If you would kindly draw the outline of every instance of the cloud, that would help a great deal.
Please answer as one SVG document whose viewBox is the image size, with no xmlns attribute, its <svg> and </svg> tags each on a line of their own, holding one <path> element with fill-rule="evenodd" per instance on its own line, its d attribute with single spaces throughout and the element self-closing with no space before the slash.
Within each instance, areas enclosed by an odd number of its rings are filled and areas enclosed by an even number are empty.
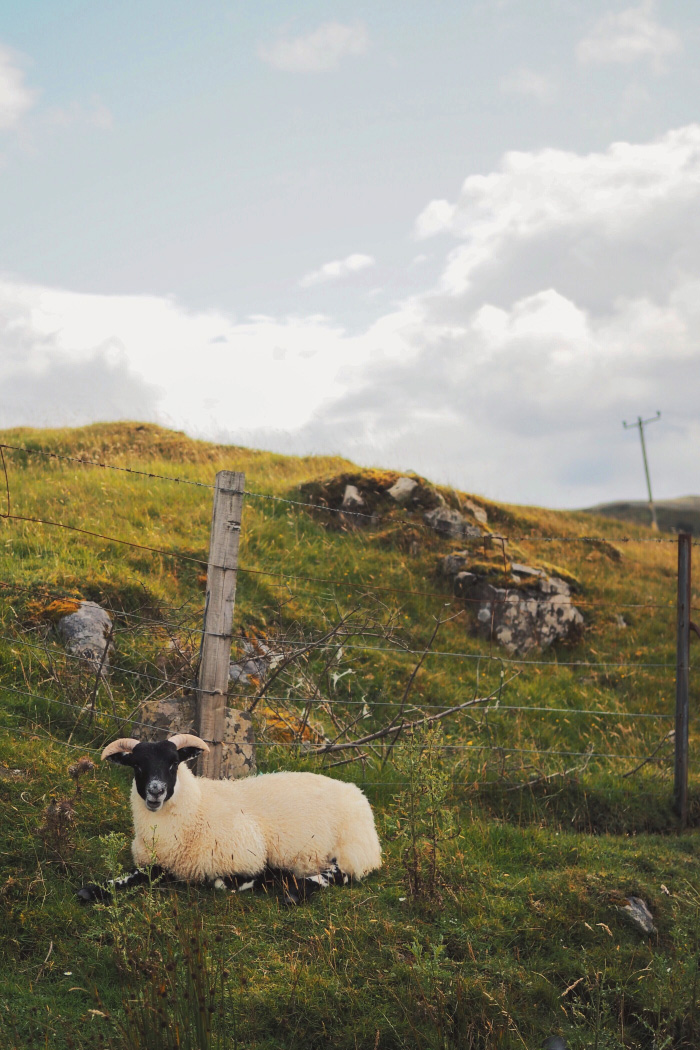
<svg viewBox="0 0 700 1050">
<path fill-rule="evenodd" d="M 317 270 L 309 273 L 300 279 L 299 283 L 301 287 L 309 287 L 341 279 L 358 272 L 375 266 L 376 262 L 373 256 L 359 253 L 349 254 L 345 259 L 334 260 L 323 265 Z"/>
<path fill-rule="evenodd" d="M 430 202 L 416 220 L 416 231 L 423 237 L 449 231 L 461 244 L 452 250 L 442 276 L 441 292 L 461 296 L 486 276 L 505 277 L 511 263 L 526 254 L 531 258 L 546 239 L 558 241 L 561 261 L 572 262 L 591 289 L 597 287 L 596 261 L 612 242 L 629 253 L 625 268 L 616 277 L 618 289 L 624 290 L 626 278 L 637 265 L 632 257 L 636 251 L 649 268 L 653 250 L 651 240 L 678 236 L 677 224 L 696 223 L 692 215 L 700 203 L 700 125 L 688 125 L 645 144 L 614 143 L 604 152 L 583 155 L 556 149 L 506 153 L 498 169 L 486 175 L 470 175 L 463 184 L 459 200 L 453 204 L 442 200 Z M 697 250 L 684 238 L 682 251 L 697 261 Z M 541 280 L 548 280 L 544 273 L 536 274 Z"/>
<path fill-rule="evenodd" d="M 657 73 L 665 69 L 665 59 L 681 49 L 681 42 L 678 35 L 655 20 L 654 15 L 655 5 L 653 0 L 646 0 L 637 7 L 627 8 L 620 12 L 609 12 L 596 22 L 588 35 L 579 42 L 577 48 L 577 59 L 584 64 L 627 64 L 647 59 Z"/>
<path fill-rule="evenodd" d="M 336 69 L 344 57 L 364 54 L 370 45 L 366 28 L 363 23 L 345 24 L 333 21 L 324 23 L 307 35 L 292 37 L 280 37 L 269 45 L 261 45 L 258 51 L 259 57 L 275 68 L 287 72 L 313 73 L 330 71 Z"/>
<path fill-rule="evenodd" d="M 0 426 L 21 422 L 57 425 L 111 412 L 173 425 L 193 435 L 305 454 L 341 452 L 362 462 L 415 470 L 470 491 L 505 500 L 559 506 L 589 505 L 607 499 L 645 496 L 638 445 L 622 427 L 622 421 L 662 410 L 662 421 L 649 434 L 648 454 L 657 498 L 698 491 L 700 296 L 700 127 L 691 124 L 646 143 L 614 143 L 606 150 L 587 154 L 550 150 L 506 154 L 494 171 L 466 178 L 459 201 L 431 211 L 434 221 L 423 225 L 451 236 L 438 280 L 427 276 L 440 250 L 436 243 L 423 290 L 378 315 L 369 327 L 352 334 L 323 316 L 235 318 L 220 311 L 191 311 L 170 298 L 86 295 L 0 280 Z"/>
<path fill-rule="evenodd" d="M 553 101 L 555 97 L 556 86 L 550 77 L 527 68 L 521 67 L 500 80 L 500 89 L 504 94 L 518 95 L 533 98 L 542 103 L 548 103 Z"/>
<path fill-rule="evenodd" d="M 19 64 L 17 56 L 8 48 L 0 43 L 0 130 L 8 129 L 16 125 L 24 114 L 33 104 L 37 93 L 28 88 L 24 81 L 24 74 Z"/>
</svg>

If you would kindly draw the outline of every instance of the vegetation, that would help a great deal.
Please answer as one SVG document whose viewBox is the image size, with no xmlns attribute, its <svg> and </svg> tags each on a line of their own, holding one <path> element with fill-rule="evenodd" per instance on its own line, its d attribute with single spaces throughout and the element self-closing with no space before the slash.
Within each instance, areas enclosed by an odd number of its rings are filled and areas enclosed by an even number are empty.
<svg viewBox="0 0 700 1050">
<path fill-rule="evenodd" d="M 509 537 L 520 561 L 555 565 L 577 582 L 574 598 L 585 618 L 584 636 L 573 644 L 511 660 L 475 635 L 472 610 L 453 597 L 438 569 L 444 555 L 464 546 L 421 527 L 421 515 L 384 508 L 378 524 L 357 528 L 336 516 L 261 496 L 305 502 L 307 492 L 335 492 L 331 479 L 363 473 L 341 458 L 295 458 L 205 444 L 149 425 L 105 424 L 72 431 L 5 431 L 0 442 L 74 457 L 72 461 L 4 450 L 11 514 L 56 521 L 134 545 L 13 518 L 0 523 L 0 789 L 5 817 L 0 828 L 0 1043 L 9 1048 L 185 1047 L 240 1048 L 534 1048 L 556 1033 L 572 1048 L 691 1048 L 700 1045 L 699 965 L 700 893 L 696 841 L 700 810 L 697 724 L 691 715 L 691 830 L 680 832 L 672 807 L 672 718 L 674 696 L 676 552 L 672 542 L 650 543 L 647 528 L 583 514 L 501 505 L 482 500 L 492 530 Z M 236 610 L 237 656 L 252 639 L 287 645 L 331 633 L 333 649 L 317 648 L 281 673 L 256 711 L 259 767 L 320 769 L 360 783 L 374 804 L 386 858 L 382 871 L 361 885 L 319 893 L 307 906 L 286 911 L 279 895 L 225 897 L 197 887 L 145 889 L 107 906 L 79 907 L 74 889 L 129 864 L 128 777 L 100 765 L 94 750 L 129 728 L 125 722 L 144 698 L 188 691 L 196 664 L 211 511 L 211 491 L 150 476 L 161 475 L 211 485 L 217 469 L 245 470 L 246 495 Z M 331 738 L 354 720 L 356 735 L 434 713 L 474 697 L 494 697 L 423 731 L 389 733 L 366 747 L 320 757 L 268 732 L 268 717 L 286 716 Z M 58 645 L 54 621 L 82 597 L 109 607 L 115 620 L 113 665 L 106 684 Z M 642 935 L 623 912 L 628 896 L 643 897 L 655 918 L 656 934 Z M 232 688 L 232 703 L 247 707 L 260 682 Z M 90 460 L 144 471 L 143 475 L 102 469 Z M 353 638 L 331 632 L 345 617 Z M 8 495 L 0 472 L 0 506 L 6 511 Z M 556 537 L 592 537 L 598 542 L 565 542 Z M 474 557 L 496 562 L 475 544 Z M 464 495 L 447 493 L 456 508 Z"/>
</svg>

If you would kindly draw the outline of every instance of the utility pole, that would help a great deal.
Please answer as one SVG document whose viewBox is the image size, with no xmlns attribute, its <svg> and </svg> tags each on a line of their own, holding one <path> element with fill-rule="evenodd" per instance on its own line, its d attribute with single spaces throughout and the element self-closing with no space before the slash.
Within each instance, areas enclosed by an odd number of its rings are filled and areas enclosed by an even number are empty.
<svg viewBox="0 0 700 1050">
<path fill-rule="evenodd" d="M 653 530 L 658 531 L 658 523 L 652 495 L 650 477 L 644 435 L 644 426 L 657 421 L 661 415 L 660 411 L 657 411 L 656 416 L 645 420 L 639 416 L 636 423 L 629 424 L 623 420 L 623 427 L 627 429 L 638 427 L 640 436 L 644 466 L 648 492 L 648 499 L 651 516 L 651 526 Z"/>
</svg>

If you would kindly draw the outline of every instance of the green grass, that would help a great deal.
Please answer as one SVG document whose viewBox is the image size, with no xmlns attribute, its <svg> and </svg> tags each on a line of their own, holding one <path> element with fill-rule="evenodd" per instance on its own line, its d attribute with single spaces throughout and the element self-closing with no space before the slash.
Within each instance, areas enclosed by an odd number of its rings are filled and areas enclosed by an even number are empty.
<svg viewBox="0 0 700 1050">
<path fill-rule="evenodd" d="M 356 646 L 394 648 L 390 653 L 347 646 L 325 675 L 326 652 L 315 653 L 274 695 L 307 695 L 319 679 L 337 717 L 360 719 L 361 732 L 379 728 L 400 702 L 417 658 L 395 647 L 423 651 L 438 616 L 445 618 L 434 648 L 467 654 L 463 658 L 427 657 L 407 698 L 414 715 L 478 695 L 500 694 L 501 710 L 465 712 L 446 723 L 434 771 L 449 784 L 446 807 L 452 820 L 439 837 L 438 878 L 432 892 L 414 896 L 406 868 L 406 813 L 412 811 L 406 745 L 330 770 L 363 786 L 375 807 L 385 851 L 385 867 L 363 885 L 318 895 L 306 908 L 286 912 L 276 896 L 224 898 L 194 887 L 137 894 L 110 908 L 80 909 L 74 888 L 107 873 L 104 836 L 119 832 L 120 862 L 128 866 L 128 778 L 102 767 L 81 777 L 79 795 L 67 767 L 124 730 L 112 715 L 128 717 L 147 693 L 168 688 L 128 672 L 187 681 L 197 650 L 213 493 L 205 489 L 6 450 L 12 513 L 58 521 L 194 559 L 184 560 L 29 522 L 3 521 L 0 529 L 0 791 L 6 815 L 0 835 L 0 1033 L 3 1047 L 121 1047 L 125 1005 L 156 980 L 164 1002 L 183 993 L 183 962 L 168 970 L 175 920 L 204 940 L 225 992 L 217 999 L 228 1047 L 538 1047 L 547 1035 L 561 1033 L 572 1048 L 700 1046 L 697 994 L 700 886 L 695 828 L 680 834 L 672 808 L 671 746 L 629 778 L 623 777 L 654 749 L 674 722 L 629 715 L 674 712 L 676 550 L 673 544 L 617 543 L 615 536 L 650 537 L 646 529 L 584 514 L 486 503 L 491 528 L 517 538 L 517 560 L 554 563 L 575 577 L 586 626 L 580 642 L 510 663 L 473 633 L 471 616 L 450 594 L 437 569 L 444 554 L 460 546 L 387 516 L 377 529 L 345 529 L 328 516 L 253 496 L 245 499 L 236 628 L 287 637 L 317 636 L 353 608 Z M 342 458 L 295 458 L 195 442 L 179 434 L 139 424 L 106 424 L 73 431 L 5 431 L 0 441 L 211 484 L 218 469 L 244 470 L 249 491 L 304 500 L 298 486 L 358 471 Z M 56 597 L 74 595 L 99 601 L 113 609 L 117 627 L 109 696 L 101 687 L 94 722 L 81 710 L 91 700 L 95 678 L 56 645 L 48 606 Z M 259 767 L 328 769 L 328 763 L 279 745 L 258 748 Z M 654 914 L 658 934 L 646 938 L 628 923 L 620 909 L 629 894 L 644 898 Z M 691 823 L 700 823 L 697 723 L 691 716 Z M 74 817 L 58 833 L 44 827 L 50 800 L 73 799 Z M 154 959 L 152 977 L 134 976 L 130 937 Z M 434 845 L 429 811 L 422 809 L 416 832 L 425 861 Z M 615 544 L 544 542 L 533 537 L 593 535 Z M 594 752 L 594 757 L 536 754 L 541 751 Z M 332 733 L 328 708 L 312 713 Z M 244 570 L 332 580 L 317 583 Z M 528 706 L 562 708 L 556 714 L 514 709 Z M 168 647 L 175 636 L 183 657 Z"/>
</svg>

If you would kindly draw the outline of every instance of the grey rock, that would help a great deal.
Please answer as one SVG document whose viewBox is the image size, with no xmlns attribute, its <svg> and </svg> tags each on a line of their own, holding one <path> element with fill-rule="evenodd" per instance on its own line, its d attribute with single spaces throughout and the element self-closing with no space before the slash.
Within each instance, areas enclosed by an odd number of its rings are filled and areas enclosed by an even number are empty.
<svg viewBox="0 0 700 1050">
<path fill-rule="evenodd" d="M 625 629 L 629 626 L 623 615 L 619 614 L 616 614 L 615 622 L 617 627 L 621 629 Z"/>
<path fill-rule="evenodd" d="M 511 563 L 511 571 L 513 575 L 520 576 L 526 576 L 542 577 L 546 575 L 543 571 L 520 563 Z"/>
<path fill-rule="evenodd" d="M 543 1044 L 542 1050 L 567 1050 L 567 1045 L 564 1039 L 559 1036 L 549 1036 Z"/>
<path fill-rule="evenodd" d="M 388 494 L 400 505 L 404 505 L 408 503 L 413 495 L 415 490 L 418 486 L 418 482 L 413 478 L 402 476 L 387 490 Z"/>
<path fill-rule="evenodd" d="M 342 505 L 342 509 L 348 511 L 359 510 L 365 506 L 365 502 L 358 488 L 354 485 L 348 484 L 345 489 Z"/>
<path fill-rule="evenodd" d="M 439 506 L 424 514 L 424 522 L 442 536 L 454 539 L 472 538 L 478 538 L 482 536 L 482 531 L 475 526 L 468 523 L 462 514 L 458 511 L 445 506 Z"/>
<path fill-rule="evenodd" d="M 177 733 L 197 733 L 196 718 L 196 702 L 193 696 L 179 698 L 173 698 L 143 702 L 137 710 L 136 719 L 141 725 L 133 726 L 134 736 L 147 741 L 163 740 Z M 252 717 L 250 713 L 227 707 L 224 735 L 222 746 L 222 765 L 228 778 L 232 779 L 254 774 L 256 770 L 256 760 Z"/>
<path fill-rule="evenodd" d="M 441 566 L 442 574 L 448 576 L 454 576 L 466 569 L 469 559 L 469 552 L 465 550 L 454 552 L 444 557 Z"/>
<path fill-rule="evenodd" d="M 86 660 L 96 673 L 102 664 L 102 673 L 107 673 L 109 666 L 109 652 L 105 653 L 105 649 L 112 627 L 112 621 L 108 613 L 95 602 L 81 601 L 80 606 L 76 611 L 61 618 L 56 625 L 57 634 L 67 651 Z M 110 642 L 110 652 L 114 648 Z"/>
<path fill-rule="evenodd" d="M 653 921 L 653 917 L 647 905 L 643 899 L 634 896 L 626 898 L 627 904 L 620 909 L 627 917 L 636 928 L 646 935 L 650 935 L 656 933 L 657 931 Z"/>
<path fill-rule="evenodd" d="M 244 640 L 243 644 L 244 660 L 229 665 L 229 681 L 243 685 L 250 684 L 251 677 L 263 681 L 270 670 L 274 668 L 284 657 L 284 653 L 273 649 L 258 639 L 254 643 Z"/>
<path fill-rule="evenodd" d="M 463 500 L 463 505 L 480 524 L 487 525 L 488 521 L 488 516 L 486 510 L 476 504 L 470 499 Z"/>
<path fill-rule="evenodd" d="M 476 574 L 464 572 L 454 574 L 453 583 L 456 593 L 469 596 L 471 606 L 475 613 L 478 633 L 500 644 L 512 654 L 524 655 L 535 647 L 546 648 L 556 641 L 570 638 L 582 628 L 584 620 L 582 615 L 572 602 L 569 584 L 557 577 L 549 577 L 543 573 L 531 576 L 531 583 L 516 590 L 496 586 Z M 477 579 L 467 579 L 473 575 Z"/>
</svg>

